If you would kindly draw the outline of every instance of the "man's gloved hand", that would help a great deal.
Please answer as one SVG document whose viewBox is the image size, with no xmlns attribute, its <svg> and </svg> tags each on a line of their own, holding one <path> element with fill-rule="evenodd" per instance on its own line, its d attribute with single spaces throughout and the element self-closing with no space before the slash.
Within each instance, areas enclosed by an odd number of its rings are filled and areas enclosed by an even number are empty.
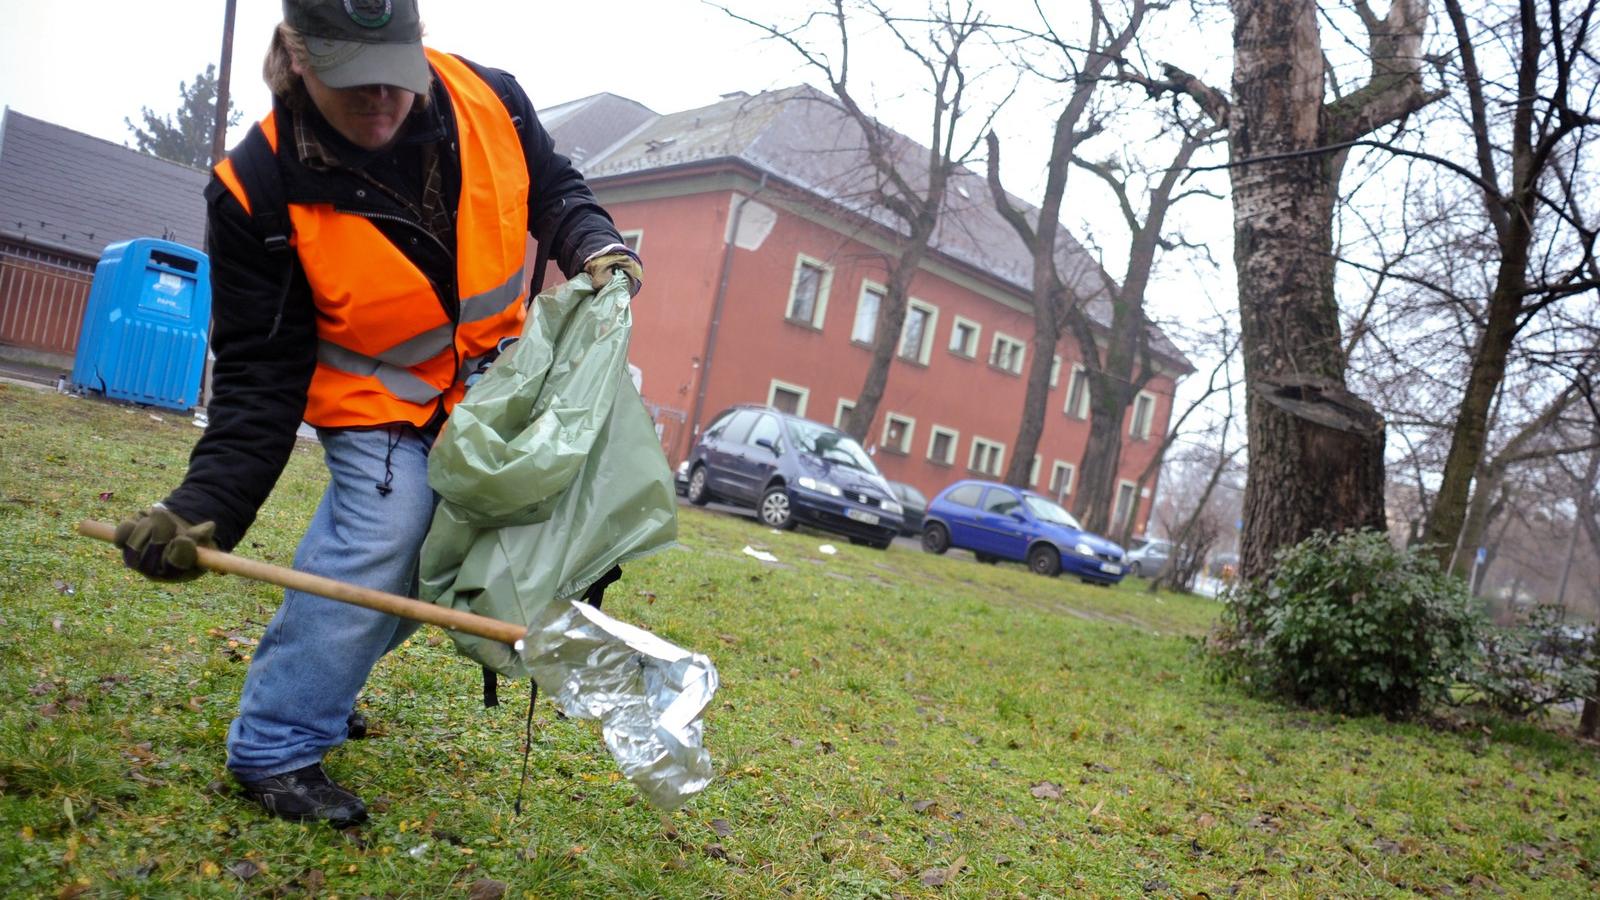
<svg viewBox="0 0 1600 900">
<path fill-rule="evenodd" d="M 198 547 L 214 548 L 215 523 L 208 521 L 193 525 L 158 503 L 120 522 L 115 531 L 114 544 L 122 549 L 125 566 L 158 581 L 185 581 L 193 579 L 206 572 L 198 563 Z"/>
<path fill-rule="evenodd" d="M 638 255 L 621 244 L 611 244 L 598 251 L 585 260 L 584 268 L 597 290 L 610 282 L 613 270 L 620 269 L 629 277 L 631 295 L 637 295 L 642 287 L 642 263 Z"/>
</svg>

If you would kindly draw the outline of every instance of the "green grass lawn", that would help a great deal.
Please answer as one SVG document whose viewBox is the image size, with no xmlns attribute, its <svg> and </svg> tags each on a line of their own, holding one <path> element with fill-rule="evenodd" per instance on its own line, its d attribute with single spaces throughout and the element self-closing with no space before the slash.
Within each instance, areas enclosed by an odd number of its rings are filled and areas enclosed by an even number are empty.
<svg viewBox="0 0 1600 900">
<path fill-rule="evenodd" d="M 1325 715 L 1262 703 L 1209 680 L 1194 647 L 1217 611 L 1212 601 L 1034 577 L 1020 567 L 857 547 L 816 533 L 775 533 L 748 520 L 684 509 L 681 547 L 632 566 L 607 596 L 606 611 L 712 657 L 723 681 L 704 729 L 719 777 L 666 825 L 617 774 L 593 724 L 558 720 L 540 703 L 523 814 L 514 814 L 525 698 L 521 685 L 502 685 L 502 707 L 481 708 L 478 671 L 438 631 L 424 631 L 378 667 L 365 695 L 377 735 L 332 753 L 328 769 L 369 800 L 373 822 L 348 833 L 272 820 L 235 797 L 223 765 L 223 741 L 253 644 L 276 605 L 277 589 L 220 575 L 169 588 L 125 572 L 111 547 L 72 534 L 80 517 L 111 520 L 160 497 L 179 480 L 197 430 L 184 417 L 0 385 L 0 849 L 0 893 L 18 896 L 494 896 L 492 880 L 510 886 L 506 896 L 828 897 L 953 896 L 1578 896 L 1600 891 L 1600 754 L 1530 726 L 1490 722 L 1447 730 Z M 321 491 L 319 449 L 303 444 L 239 553 L 285 565 Z M 776 565 L 742 555 L 746 543 L 776 554 Z"/>
</svg>

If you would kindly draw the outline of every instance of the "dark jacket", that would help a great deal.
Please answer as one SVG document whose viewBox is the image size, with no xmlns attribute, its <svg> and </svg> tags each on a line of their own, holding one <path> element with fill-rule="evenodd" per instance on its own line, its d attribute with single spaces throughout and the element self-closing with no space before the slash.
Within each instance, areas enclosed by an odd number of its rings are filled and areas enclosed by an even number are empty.
<svg viewBox="0 0 1600 900">
<path fill-rule="evenodd" d="M 215 521 L 217 546 L 230 550 L 243 536 L 274 487 L 294 446 L 316 360 L 317 343 L 314 301 L 297 264 L 285 292 L 287 254 L 268 254 L 260 225 L 214 176 L 206 192 L 213 295 L 212 350 L 214 354 L 208 426 L 192 452 L 186 478 L 163 504 L 190 522 Z M 317 136 L 347 164 L 362 169 L 367 178 L 349 169 L 321 170 L 299 159 L 289 110 L 275 107 L 280 138 L 277 159 L 288 202 L 332 202 L 340 208 L 382 213 L 410 221 L 378 220 L 382 232 L 432 280 L 448 313 L 456 317 L 454 240 L 437 241 L 404 205 L 371 186 L 370 177 L 408 197 L 417 197 L 420 145 L 437 139 L 447 209 L 454 213 L 460 191 L 455 122 L 447 93 L 435 79 L 431 102 L 408 122 L 400 145 L 386 153 L 366 154 L 338 139 L 312 109 L 304 114 L 318 122 Z M 530 176 L 529 231 L 568 278 L 578 274 L 587 256 L 621 238 L 569 159 L 555 152 L 553 140 L 539 122 L 529 98 L 509 73 L 469 64 L 498 93 L 519 129 Z"/>
</svg>

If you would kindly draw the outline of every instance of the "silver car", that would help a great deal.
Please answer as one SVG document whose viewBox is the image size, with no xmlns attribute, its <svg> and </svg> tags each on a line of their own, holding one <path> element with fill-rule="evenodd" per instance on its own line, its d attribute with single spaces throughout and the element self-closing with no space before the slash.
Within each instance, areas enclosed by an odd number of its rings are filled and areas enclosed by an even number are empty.
<svg viewBox="0 0 1600 900">
<path fill-rule="evenodd" d="M 1170 541 L 1155 539 L 1146 541 L 1127 553 L 1125 560 L 1130 575 L 1152 578 L 1158 576 L 1168 563 L 1174 549 Z"/>
</svg>

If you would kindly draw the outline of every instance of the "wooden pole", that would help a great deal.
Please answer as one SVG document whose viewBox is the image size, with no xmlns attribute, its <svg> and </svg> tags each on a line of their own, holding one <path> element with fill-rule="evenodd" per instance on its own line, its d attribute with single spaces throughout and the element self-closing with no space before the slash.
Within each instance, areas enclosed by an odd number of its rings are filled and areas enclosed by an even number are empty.
<svg viewBox="0 0 1600 900">
<path fill-rule="evenodd" d="M 291 569 L 232 555 L 218 550 L 201 547 L 198 552 L 200 564 L 211 571 L 258 580 L 448 629 L 494 640 L 510 645 L 520 652 L 526 629 L 512 623 L 440 606 Z M 88 519 L 78 522 L 77 531 L 82 535 L 108 542 L 113 542 L 115 529 L 108 523 Z"/>
</svg>

